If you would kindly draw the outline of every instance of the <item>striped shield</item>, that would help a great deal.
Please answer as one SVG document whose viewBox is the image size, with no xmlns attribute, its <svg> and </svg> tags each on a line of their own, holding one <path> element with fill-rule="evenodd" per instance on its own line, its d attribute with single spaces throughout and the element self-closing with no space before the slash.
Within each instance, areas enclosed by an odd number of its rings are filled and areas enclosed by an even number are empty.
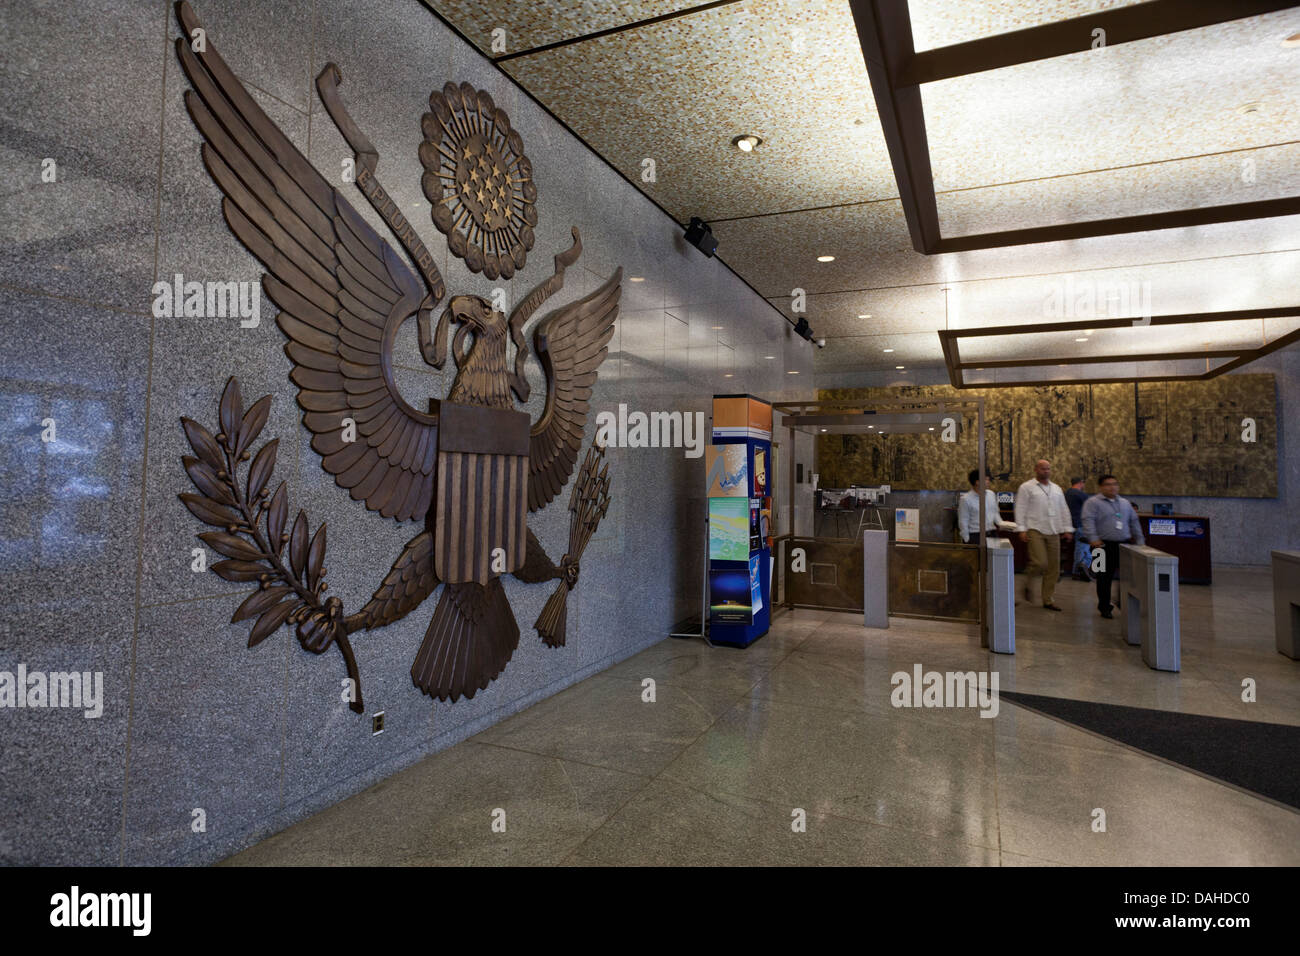
<svg viewBox="0 0 1300 956">
<path fill-rule="evenodd" d="M 527 487 L 530 420 L 527 413 L 445 402 L 440 402 L 436 505 L 429 513 L 435 521 L 435 570 L 441 580 L 448 583 L 476 582 L 483 585 L 500 574 L 514 571 L 524 565 L 526 550 Z M 495 566 L 493 553 L 500 549 Z"/>
</svg>

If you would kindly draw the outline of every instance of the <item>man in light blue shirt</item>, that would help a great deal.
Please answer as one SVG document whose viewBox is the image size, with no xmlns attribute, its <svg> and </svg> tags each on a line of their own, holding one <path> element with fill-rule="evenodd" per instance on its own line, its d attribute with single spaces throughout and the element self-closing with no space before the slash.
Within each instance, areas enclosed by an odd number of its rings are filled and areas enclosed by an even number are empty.
<svg viewBox="0 0 1300 956">
<path fill-rule="evenodd" d="M 1103 475 L 1099 481 L 1100 492 L 1084 502 L 1082 509 L 1081 534 L 1093 549 L 1102 548 L 1104 557 L 1097 572 L 1096 581 L 1099 614 L 1104 618 L 1112 618 L 1111 585 L 1118 567 L 1120 543 L 1145 544 L 1144 537 L 1138 517 L 1131 503 L 1118 495 L 1118 479 L 1112 475 Z"/>
</svg>

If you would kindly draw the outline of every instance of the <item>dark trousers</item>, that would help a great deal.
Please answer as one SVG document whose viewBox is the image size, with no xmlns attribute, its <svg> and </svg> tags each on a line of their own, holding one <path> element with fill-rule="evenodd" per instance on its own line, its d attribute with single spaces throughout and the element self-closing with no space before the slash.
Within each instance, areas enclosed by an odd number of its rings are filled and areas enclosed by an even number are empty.
<svg viewBox="0 0 1300 956">
<path fill-rule="evenodd" d="M 1112 583 L 1118 571 L 1120 541 L 1101 541 L 1104 552 L 1104 569 L 1096 574 L 1096 587 L 1098 602 L 1098 610 L 1107 612 L 1112 606 L 1111 596 L 1112 590 Z"/>
</svg>

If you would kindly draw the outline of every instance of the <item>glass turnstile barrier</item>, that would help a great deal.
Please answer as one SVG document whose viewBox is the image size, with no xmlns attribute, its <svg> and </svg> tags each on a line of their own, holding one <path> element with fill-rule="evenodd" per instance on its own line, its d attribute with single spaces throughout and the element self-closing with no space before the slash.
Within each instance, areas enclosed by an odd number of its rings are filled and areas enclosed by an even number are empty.
<svg viewBox="0 0 1300 956">
<path fill-rule="evenodd" d="M 889 614 L 898 616 L 979 623 L 981 612 L 979 554 L 978 546 L 936 542 L 889 542 L 889 580 L 885 582 L 889 597 Z M 786 536 L 777 539 L 776 581 L 773 588 L 781 607 L 863 612 L 864 608 L 864 588 L 876 583 L 864 581 L 863 543 L 857 539 Z"/>
</svg>

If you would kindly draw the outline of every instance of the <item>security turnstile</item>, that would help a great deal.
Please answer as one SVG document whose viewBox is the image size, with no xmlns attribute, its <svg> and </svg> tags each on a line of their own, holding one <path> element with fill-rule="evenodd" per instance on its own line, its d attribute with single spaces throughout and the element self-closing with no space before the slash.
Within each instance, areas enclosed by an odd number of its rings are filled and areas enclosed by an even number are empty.
<svg viewBox="0 0 1300 956">
<path fill-rule="evenodd" d="M 1174 556 L 1145 545 L 1120 544 L 1119 578 L 1121 585 L 1121 633 L 1129 645 L 1141 645 L 1142 659 L 1150 668 L 1175 672 L 1180 670 L 1180 635 L 1178 585 L 1178 559 Z"/>
<path fill-rule="evenodd" d="M 1300 659 L 1300 551 L 1272 551 L 1273 588 L 1275 615 L 1275 644 L 1277 651 L 1293 659 Z"/>
<path fill-rule="evenodd" d="M 862 532 L 863 549 L 864 607 L 864 626 L 872 628 L 888 629 L 889 625 L 889 574 L 888 569 L 889 531 L 867 529 Z"/>
<path fill-rule="evenodd" d="M 988 548 L 988 569 L 986 577 L 986 606 L 988 617 L 988 649 L 996 653 L 1015 654 L 1014 547 L 1009 539 L 990 537 L 985 540 Z"/>
</svg>

